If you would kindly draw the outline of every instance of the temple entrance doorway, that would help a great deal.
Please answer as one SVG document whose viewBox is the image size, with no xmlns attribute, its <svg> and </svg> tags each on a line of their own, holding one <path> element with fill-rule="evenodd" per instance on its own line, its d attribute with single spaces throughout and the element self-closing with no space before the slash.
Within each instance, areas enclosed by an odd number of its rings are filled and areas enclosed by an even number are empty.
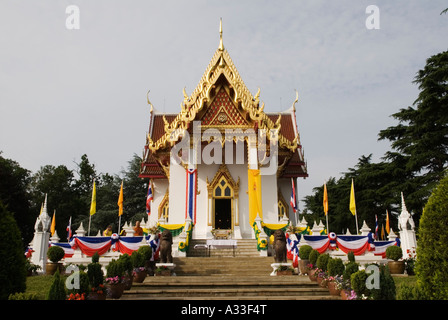
<svg viewBox="0 0 448 320">
<path fill-rule="evenodd" d="M 217 229 L 228 229 L 228 230 L 232 229 L 232 199 L 230 198 L 216 198 L 214 199 L 215 203 L 214 208 L 215 208 L 214 221 L 215 223 L 214 228 Z"/>
</svg>

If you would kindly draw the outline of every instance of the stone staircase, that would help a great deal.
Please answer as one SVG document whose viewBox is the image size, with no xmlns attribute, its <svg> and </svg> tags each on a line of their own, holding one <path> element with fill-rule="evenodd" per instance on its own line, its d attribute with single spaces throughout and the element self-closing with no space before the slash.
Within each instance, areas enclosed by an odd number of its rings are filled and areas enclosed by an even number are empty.
<svg viewBox="0 0 448 320">
<path fill-rule="evenodd" d="M 175 257 L 174 260 L 176 276 L 167 277 L 161 276 L 149 276 L 140 284 L 134 283 L 131 289 L 124 292 L 121 300 L 334 300 L 339 298 L 330 295 L 327 289 L 319 287 L 316 282 L 310 281 L 308 277 L 295 275 L 285 276 L 270 276 L 272 269 L 271 265 L 274 261 L 273 257 L 260 257 L 256 247 L 256 242 L 249 240 L 238 240 L 238 248 L 218 248 L 210 250 L 210 252 L 200 247 L 193 249 L 195 244 L 206 244 L 198 240 L 194 240 L 186 257 Z"/>
<path fill-rule="evenodd" d="M 192 240 L 187 255 L 189 257 L 229 257 L 233 256 L 238 257 L 238 256 L 249 257 L 259 257 L 260 255 L 257 249 L 257 239 L 241 239 L 237 240 L 237 244 L 236 248 L 228 247 L 213 247 L 209 249 L 206 246 L 206 239 L 196 239 Z"/>
</svg>

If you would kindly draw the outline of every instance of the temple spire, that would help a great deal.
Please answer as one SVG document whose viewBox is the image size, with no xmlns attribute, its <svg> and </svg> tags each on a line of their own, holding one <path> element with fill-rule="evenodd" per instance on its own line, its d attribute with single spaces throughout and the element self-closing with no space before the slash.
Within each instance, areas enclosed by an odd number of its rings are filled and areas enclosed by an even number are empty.
<svg viewBox="0 0 448 320">
<path fill-rule="evenodd" d="M 219 48 L 217 48 L 221 51 L 225 50 L 224 49 L 223 41 L 222 36 L 222 18 L 220 18 L 220 28 L 219 26 L 220 39 Z"/>
</svg>

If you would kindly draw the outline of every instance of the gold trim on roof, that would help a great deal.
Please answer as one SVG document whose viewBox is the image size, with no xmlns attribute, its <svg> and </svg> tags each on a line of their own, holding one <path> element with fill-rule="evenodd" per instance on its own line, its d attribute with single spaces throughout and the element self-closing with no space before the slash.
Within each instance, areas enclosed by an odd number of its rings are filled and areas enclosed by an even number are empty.
<svg viewBox="0 0 448 320">
<path fill-rule="evenodd" d="M 211 92 L 220 76 L 224 76 L 234 92 L 233 101 L 238 108 L 241 108 L 244 113 L 248 114 L 251 121 L 258 124 L 258 129 L 265 129 L 267 138 L 271 140 L 278 139 L 279 147 L 288 149 L 294 153 L 300 143 L 299 135 L 297 134 L 292 142 L 279 133 L 281 115 L 275 123 L 264 113 L 264 102 L 260 103 L 259 97 L 260 93 L 259 87 L 255 96 L 253 96 L 244 83 L 239 74 L 228 52 L 222 44 L 222 24 L 220 24 L 220 43 L 197 86 L 189 97 L 183 87 L 184 100 L 181 104 L 181 111 L 170 124 L 164 117 L 164 124 L 165 134 L 156 141 L 152 140 L 149 133 L 147 137 L 148 148 L 153 152 L 174 145 L 183 134 L 191 122 L 195 120 L 199 112 L 212 101 Z M 275 131 L 271 135 L 271 130 Z"/>
</svg>

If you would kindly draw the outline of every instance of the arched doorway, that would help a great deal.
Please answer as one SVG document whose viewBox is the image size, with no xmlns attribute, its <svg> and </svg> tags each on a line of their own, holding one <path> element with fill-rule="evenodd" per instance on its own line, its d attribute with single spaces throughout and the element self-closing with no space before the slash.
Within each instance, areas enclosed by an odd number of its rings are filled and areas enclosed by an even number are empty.
<svg viewBox="0 0 448 320">
<path fill-rule="evenodd" d="M 208 183 L 208 177 L 207 180 L 208 195 L 210 204 L 209 211 L 209 224 L 214 229 L 229 230 L 233 230 L 235 225 L 239 225 L 238 216 L 237 212 L 238 208 L 239 178 L 236 183 L 231 176 L 225 164 L 221 164 L 221 165 L 212 181 Z"/>
</svg>

